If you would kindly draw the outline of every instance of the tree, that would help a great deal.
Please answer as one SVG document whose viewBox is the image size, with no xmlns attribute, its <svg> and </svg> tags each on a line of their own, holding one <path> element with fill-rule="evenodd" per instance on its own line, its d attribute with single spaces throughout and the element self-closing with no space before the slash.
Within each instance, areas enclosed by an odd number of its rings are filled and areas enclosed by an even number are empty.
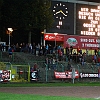
<svg viewBox="0 0 100 100">
<path fill-rule="evenodd" d="M 31 30 L 36 29 L 40 30 L 40 32 L 44 30 L 46 28 L 47 28 L 51 27 L 53 22 L 53 18 L 52 14 L 50 10 L 51 4 L 49 0 L 40 0 L 34 1 L 35 0 L 30 0 L 22 6 L 24 6 L 22 9 L 23 12 L 22 13 L 23 18 L 22 16 L 23 20 L 22 18 L 22 27 L 24 24 L 24 29 L 25 27 L 28 31 L 29 29 L 29 42 L 31 42 Z"/>
<path fill-rule="evenodd" d="M 1 22 L 2 13 L 1 15 L 1 9 L 3 2 L 3 0 L 0 0 L 0 24 Z M 0 25 L 0 32 L 1 30 L 1 23 Z M 1 33 L 0 35 L 0 42 L 1 40 Z"/>
<path fill-rule="evenodd" d="M 0 21 L 1 19 L 1 15 L 2 17 L 1 13 L 1 9 L 3 2 L 3 0 L 0 0 Z"/>
<path fill-rule="evenodd" d="M 51 2 L 48 0 L 23 0 L 17 1 L 19 0 L 4 0 L 4 4 L 2 8 L 3 9 L 2 12 L 3 15 L 2 20 L 2 25 L 6 28 L 10 27 L 20 29 L 28 30 L 29 32 L 29 41 L 27 42 L 31 42 L 31 36 L 32 30 L 39 30 L 40 32 L 44 30 L 46 28 L 48 28 L 52 26 L 53 21 L 53 17 L 51 11 L 50 12 Z"/>
</svg>

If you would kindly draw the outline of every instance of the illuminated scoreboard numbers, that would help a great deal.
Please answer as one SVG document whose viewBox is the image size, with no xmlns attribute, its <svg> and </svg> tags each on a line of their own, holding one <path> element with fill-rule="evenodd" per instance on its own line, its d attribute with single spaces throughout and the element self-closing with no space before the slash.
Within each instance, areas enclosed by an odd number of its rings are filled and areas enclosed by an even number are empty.
<svg viewBox="0 0 100 100">
<path fill-rule="evenodd" d="M 100 6 L 95 6 L 95 9 L 91 7 L 91 9 L 88 5 L 88 7 L 83 8 L 85 7 L 81 7 L 79 11 L 78 12 L 78 16 L 79 20 L 83 20 L 82 26 L 80 26 L 84 28 L 81 28 L 80 33 L 82 35 L 95 35 L 100 36 Z"/>
<path fill-rule="evenodd" d="M 89 27 L 88 30 L 88 31 L 92 31 L 93 33 L 93 28 Z"/>
<path fill-rule="evenodd" d="M 81 31 L 81 35 L 95 35 L 95 32 L 83 31 Z"/>
</svg>

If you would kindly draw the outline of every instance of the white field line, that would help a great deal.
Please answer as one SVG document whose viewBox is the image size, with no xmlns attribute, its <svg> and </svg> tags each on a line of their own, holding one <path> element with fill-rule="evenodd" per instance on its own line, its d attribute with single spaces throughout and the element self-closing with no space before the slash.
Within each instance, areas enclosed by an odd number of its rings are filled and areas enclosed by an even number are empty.
<svg viewBox="0 0 100 100">
<path fill-rule="evenodd" d="M 100 100 L 100 97 L 98 97 L 94 99 Z"/>
</svg>

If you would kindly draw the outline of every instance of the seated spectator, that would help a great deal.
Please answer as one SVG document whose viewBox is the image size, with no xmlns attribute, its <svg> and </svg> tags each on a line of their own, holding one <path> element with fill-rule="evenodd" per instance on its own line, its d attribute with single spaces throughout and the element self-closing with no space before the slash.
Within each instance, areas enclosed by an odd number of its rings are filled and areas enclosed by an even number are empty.
<svg viewBox="0 0 100 100">
<path fill-rule="evenodd" d="M 35 63 L 33 69 L 35 71 L 37 71 L 37 67 L 38 67 L 37 63 Z"/>
</svg>

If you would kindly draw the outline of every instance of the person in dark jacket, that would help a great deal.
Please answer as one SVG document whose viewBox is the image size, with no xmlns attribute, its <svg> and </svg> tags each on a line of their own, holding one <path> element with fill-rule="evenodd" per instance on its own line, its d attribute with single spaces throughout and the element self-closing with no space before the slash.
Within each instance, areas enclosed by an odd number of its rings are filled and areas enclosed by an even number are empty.
<svg viewBox="0 0 100 100">
<path fill-rule="evenodd" d="M 67 67 L 68 71 L 71 70 L 71 65 L 69 61 Z"/>
<path fill-rule="evenodd" d="M 9 58 L 12 58 L 12 48 L 10 47 L 8 51 L 9 53 Z"/>
</svg>

